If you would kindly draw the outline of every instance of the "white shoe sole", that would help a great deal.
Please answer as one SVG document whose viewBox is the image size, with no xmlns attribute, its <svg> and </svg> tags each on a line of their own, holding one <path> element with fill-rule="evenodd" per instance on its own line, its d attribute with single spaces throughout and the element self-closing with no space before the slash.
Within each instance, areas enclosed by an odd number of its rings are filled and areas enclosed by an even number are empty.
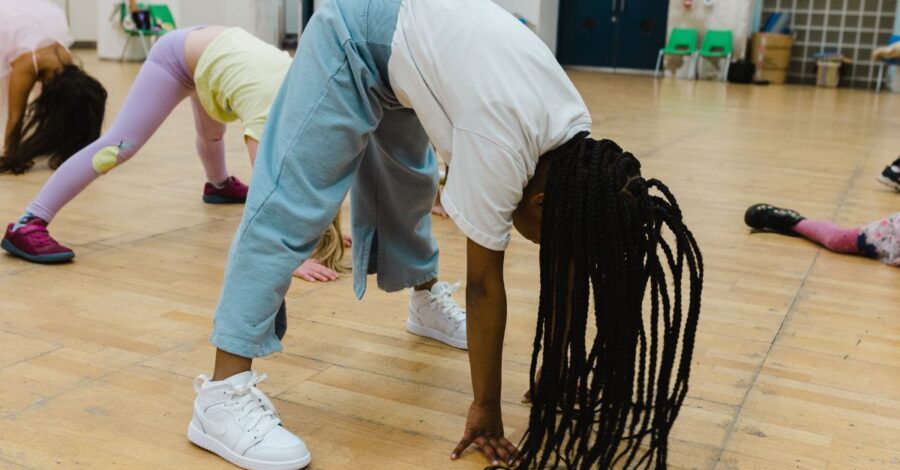
<svg viewBox="0 0 900 470">
<path fill-rule="evenodd" d="M 455 339 L 446 335 L 441 332 L 416 323 L 408 318 L 406 323 L 407 331 L 418 336 L 430 338 L 444 343 L 455 348 L 463 350 L 467 350 L 467 341 L 463 341 Z"/>
<path fill-rule="evenodd" d="M 304 468 L 308 466 L 311 460 L 311 456 L 308 452 L 303 458 L 287 462 L 267 462 L 249 458 L 239 455 L 222 443 L 195 426 L 192 421 L 189 425 L 187 435 L 189 440 L 196 445 L 219 456 L 237 466 L 250 470 L 296 470 Z"/>
<path fill-rule="evenodd" d="M 900 191 L 900 183 L 898 183 L 890 179 L 883 176 L 884 175 L 879 175 L 878 177 L 878 181 L 888 186 L 893 188 L 898 191 Z"/>
</svg>

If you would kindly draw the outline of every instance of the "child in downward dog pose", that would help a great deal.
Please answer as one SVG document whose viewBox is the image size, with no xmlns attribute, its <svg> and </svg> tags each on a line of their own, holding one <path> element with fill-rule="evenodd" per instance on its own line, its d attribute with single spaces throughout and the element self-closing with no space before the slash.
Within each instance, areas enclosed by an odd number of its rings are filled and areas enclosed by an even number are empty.
<svg viewBox="0 0 900 470">
<path fill-rule="evenodd" d="M 155 45 L 139 73 L 115 121 L 107 132 L 72 156 L 63 156 L 64 163 L 51 177 L 17 222 L 9 225 L 1 246 L 12 254 L 36 263 L 58 263 L 71 260 L 75 255 L 72 250 L 60 244 L 49 235 L 47 226 L 61 209 L 96 179 L 134 156 L 179 103 L 188 97 L 191 101 L 197 134 L 196 147 L 207 177 L 202 199 L 208 203 L 244 203 L 248 187 L 227 171 L 223 137 L 227 122 L 239 120 L 244 124 L 244 136 L 252 164 L 271 103 L 292 60 L 288 54 L 258 39 L 241 29 L 211 26 L 177 30 L 163 36 Z M 326 281 L 336 278 L 343 252 L 338 218 L 327 231 L 317 255 L 322 262 L 312 259 L 297 269 L 296 274 L 305 279 Z"/>
<path fill-rule="evenodd" d="M 57 168 L 69 156 L 99 136 L 103 120 L 107 93 L 100 83 L 77 66 L 75 58 L 68 48 L 72 41 L 64 12 L 57 5 L 46 0 L 0 0 L 0 122 L 5 122 L 3 146 L 0 150 L 0 172 L 23 173 L 31 168 L 38 157 L 48 156 L 51 168 Z M 28 103 L 30 94 L 40 84 L 41 92 L 32 103 Z"/>
<path fill-rule="evenodd" d="M 564 463 L 571 469 L 611 468 L 616 463 L 665 466 L 667 436 L 686 394 L 693 343 L 699 311 L 703 261 L 671 192 L 660 182 L 641 178 L 639 162 L 612 142 L 590 139 L 591 119 L 583 100 L 545 45 L 520 22 L 489 0 L 327 0 L 314 14 L 300 42 L 298 53 L 275 101 L 261 144 L 244 218 L 232 246 L 211 340 L 217 349 L 213 378 L 198 376 L 189 440 L 246 469 L 302 468 L 312 459 L 306 445 L 282 426 L 273 405 L 256 386 L 265 377 L 251 371 L 252 359 L 281 350 L 272 322 L 291 281 L 285 270 L 310 257 L 318 235 L 327 225 L 352 185 L 353 256 L 356 295 L 364 295 L 366 273 L 377 273 L 379 288 L 390 291 L 432 281 L 436 274 L 437 250 L 429 230 L 438 174 L 430 140 L 450 166 L 441 202 L 467 239 L 467 332 L 474 397 L 461 441 L 449 457 L 455 459 L 474 442 L 492 463 L 516 464 L 523 469 Z M 504 256 L 513 226 L 528 239 L 541 244 L 541 295 L 532 369 L 533 409 L 521 452 L 505 437 L 500 405 L 503 343 L 507 309 L 503 272 Z"/>
<path fill-rule="evenodd" d="M 754 229 L 770 231 L 790 236 L 800 236 L 823 246 L 833 252 L 859 255 L 875 258 L 891 266 L 900 267 L 900 212 L 861 227 L 843 228 L 827 220 L 807 219 L 794 210 L 780 208 L 766 204 L 755 204 L 747 209 L 745 216 L 745 223 Z"/>
</svg>

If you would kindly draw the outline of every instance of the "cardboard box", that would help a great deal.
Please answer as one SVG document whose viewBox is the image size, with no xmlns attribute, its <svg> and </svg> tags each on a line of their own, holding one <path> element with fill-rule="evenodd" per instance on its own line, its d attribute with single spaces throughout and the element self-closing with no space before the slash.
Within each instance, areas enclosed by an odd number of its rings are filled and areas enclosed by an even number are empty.
<svg viewBox="0 0 900 470">
<path fill-rule="evenodd" d="M 786 76 L 786 72 L 789 66 L 794 39 L 792 35 L 767 33 L 755 33 L 752 38 L 751 49 L 751 56 L 756 68 L 755 80 L 767 80 L 771 83 L 784 83 Z"/>
</svg>

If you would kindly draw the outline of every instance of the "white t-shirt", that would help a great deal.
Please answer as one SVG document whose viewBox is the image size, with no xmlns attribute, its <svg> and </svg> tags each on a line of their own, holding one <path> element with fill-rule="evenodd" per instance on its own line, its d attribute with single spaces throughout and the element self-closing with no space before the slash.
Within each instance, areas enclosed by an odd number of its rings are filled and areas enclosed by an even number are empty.
<svg viewBox="0 0 900 470">
<path fill-rule="evenodd" d="M 524 187 L 533 175 L 539 157 L 562 144 L 581 131 L 591 131 L 591 118 L 583 100 L 552 54 L 538 37 L 506 11 L 489 0 L 405 0 L 401 6 L 388 69 L 391 86 L 402 104 L 414 109 L 433 144 L 450 167 L 441 201 L 451 217 L 468 238 L 489 249 L 501 251 L 508 245 L 513 211 L 521 199 Z"/>
</svg>

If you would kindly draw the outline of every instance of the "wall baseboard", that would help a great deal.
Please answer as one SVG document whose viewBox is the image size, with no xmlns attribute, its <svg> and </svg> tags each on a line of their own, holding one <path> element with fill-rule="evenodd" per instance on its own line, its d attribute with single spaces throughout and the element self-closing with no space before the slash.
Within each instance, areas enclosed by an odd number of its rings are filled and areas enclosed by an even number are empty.
<svg viewBox="0 0 900 470">
<path fill-rule="evenodd" d="M 653 76 L 655 71 L 651 70 L 622 68 L 606 67 L 590 66 L 566 65 L 563 67 L 568 70 L 611 73 L 619 74 L 636 75 Z"/>
<path fill-rule="evenodd" d="M 96 49 L 97 45 L 97 41 L 75 41 L 71 47 L 73 49 Z"/>
</svg>

